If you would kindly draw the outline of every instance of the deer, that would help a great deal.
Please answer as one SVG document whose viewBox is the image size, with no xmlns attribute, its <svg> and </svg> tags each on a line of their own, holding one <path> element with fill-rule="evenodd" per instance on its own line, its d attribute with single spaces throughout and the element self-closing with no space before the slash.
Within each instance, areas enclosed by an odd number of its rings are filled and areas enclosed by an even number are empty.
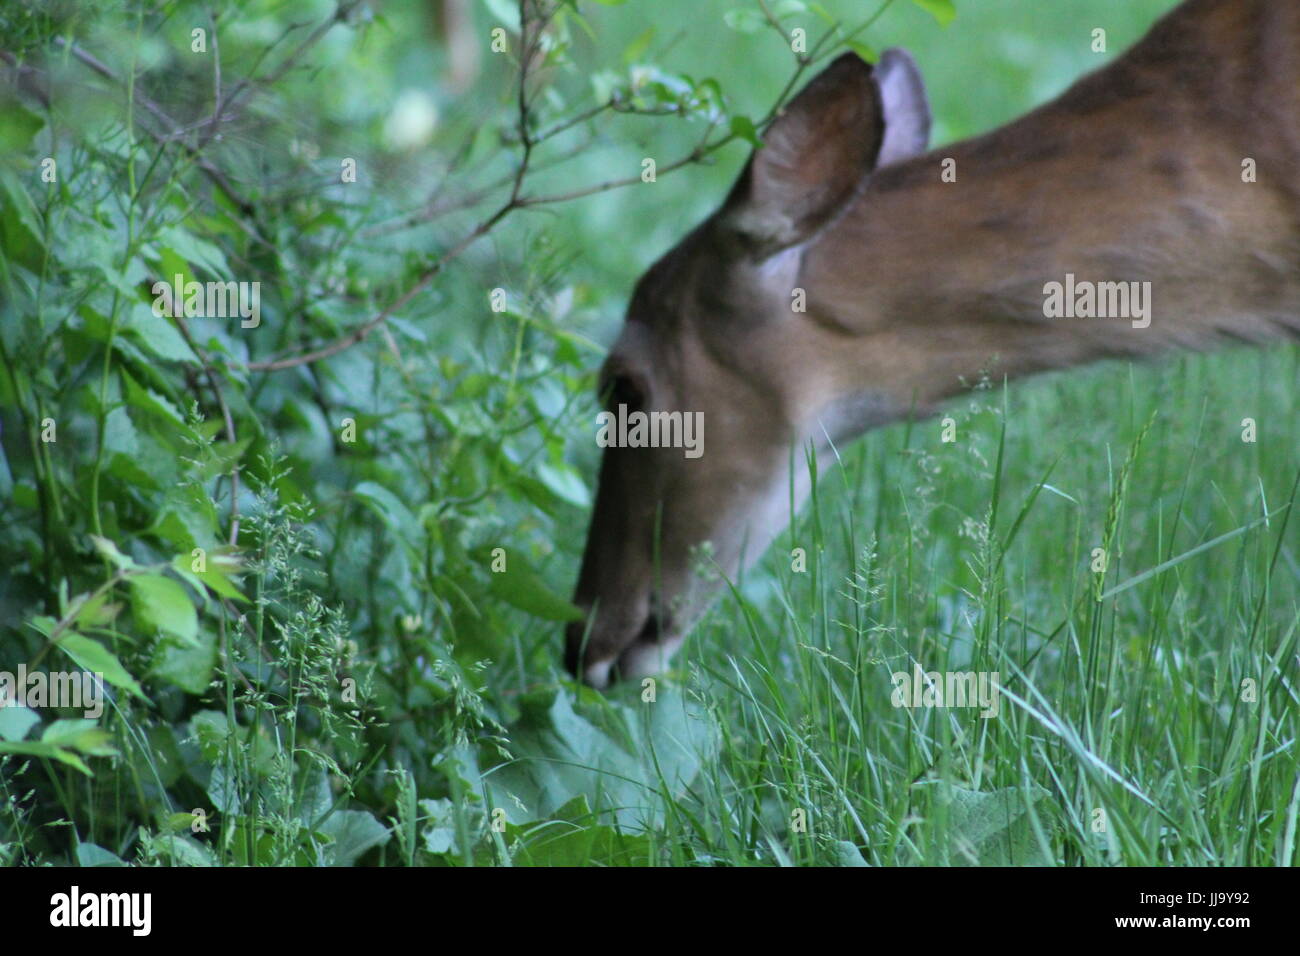
<svg viewBox="0 0 1300 956">
<path fill-rule="evenodd" d="M 1057 99 L 994 131 L 932 151 L 929 146 L 932 117 L 920 69 L 906 50 L 890 49 L 873 65 L 848 52 L 833 60 L 773 118 L 721 206 L 645 272 L 632 290 L 623 326 L 600 369 L 598 392 L 609 410 L 696 412 L 707 426 L 700 455 L 630 442 L 602 451 L 590 525 L 573 600 L 583 616 L 565 628 L 565 666 L 578 679 L 596 688 L 662 672 L 724 583 L 757 560 L 807 497 L 814 476 L 791 464 L 800 449 L 816 451 L 817 468 L 830 467 L 835 446 L 898 419 L 930 416 L 986 373 L 1008 380 L 1105 359 L 1146 360 L 1172 349 L 1204 350 L 1231 342 L 1262 343 L 1300 335 L 1300 4 L 1292 0 L 1185 0 L 1114 62 L 1080 79 Z M 1059 309 L 1062 290 L 1108 288 L 1112 301 L 1117 287 L 1150 290 L 1140 318 Z M 703 558 L 716 573 L 696 573 Z"/>
</svg>

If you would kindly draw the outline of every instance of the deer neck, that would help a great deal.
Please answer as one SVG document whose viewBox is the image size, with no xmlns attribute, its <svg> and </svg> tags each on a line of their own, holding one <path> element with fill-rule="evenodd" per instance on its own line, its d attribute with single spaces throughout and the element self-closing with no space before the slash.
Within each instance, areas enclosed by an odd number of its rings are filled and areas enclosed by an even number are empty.
<svg viewBox="0 0 1300 956">
<path fill-rule="evenodd" d="M 1298 164 L 1285 145 L 1296 134 L 1297 120 L 1251 119 L 1249 112 L 1206 109 L 1202 88 L 1165 77 L 1142 51 L 1081 82 L 1055 103 L 997 131 L 879 170 L 842 217 L 805 250 L 800 278 L 808 290 L 809 314 L 824 339 L 826 377 L 839 402 L 863 407 L 857 424 L 866 427 L 934 404 L 987 376 L 999 380 L 1111 357 L 1142 357 L 1177 347 L 1204 349 L 1228 338 L 1256 342 L 1300 333 L 1300 199 L 1294 185 Z"/>
</svg>

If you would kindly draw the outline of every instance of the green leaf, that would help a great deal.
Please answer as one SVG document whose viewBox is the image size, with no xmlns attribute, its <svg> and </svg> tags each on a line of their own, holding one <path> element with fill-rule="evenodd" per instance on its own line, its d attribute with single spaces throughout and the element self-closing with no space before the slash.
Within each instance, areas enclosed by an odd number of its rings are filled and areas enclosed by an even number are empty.
<svg viewBox="0 0 1300 956">
<path fill-rule="evenodd" d="M 21 741 L 32 727 L 40 722 L 39 716 L 32 710 L 26 707 L 15 704 L 12 700 L 7 700 L 0 708 L 0 740 L 11 741 Z"/>
<path fill-rule="evenodd" d="M 40 238 L 42 233 L 36 208 L 30 197 L 13 175 L 0 176 L 0 246 L 5 252 L 7 258 L 37 273 L 41 272 L 46 250 Z"/>
<path fill-rule="evenodd" d="M 756 148 L 762 147 L 763 143 L 751 119 L 743 115 L 733 115 L 730 121 L 730 129 L 732 133 L 744 139 Z"/>
<path fill-rule="evenodd" d="M 190 831 L 196 820 L 201 818 L 191 812 L 177 812 L 169 815 L 161 822 L 161 828 L 169 833 L 177 833 Z"/>
<path fill-rule="evenodd" d="M 155 837 L 154 847 L 168 858 L 170 864 L 176 866 L 209 867 L 216 866 L 217 862 L 211 849 L 186 834 L 176 833 L 167 833 Z"/>
<path fill-rule="evenodd" d="M 172 579 L 159 575 L 145 575 L 130 578 L 133 611 L 138 625 L 147 635 L 159 631 L 186 643 L 193 644 L 197 642 L 198 627 L 197 616 L 194 605 L 181 585 Z"/>
<path fill-rule="evenodd" d="M 87 776 L 93 776 L 91 770 L 76 754 L 45 742 L 0 742 L 0 754 L 9 753 L 57 760 L 73 767 Z"/>
<path fill-rule="evenodd" d="M 0 155 L 17 153 L 27 148 L 36 134 L 44 125 L 44 119 L 39 115 L 27 109 L 14 98 L 6 96 L 0 107 Z M 21 162 L 16 156 L 7 156 L 6 165 L 17 173 L 16 165 Z M 34 172 L 39 172 L 41 167 L 37 166 Z M 22 162 L 21 166 L 28 166 L 27 162 Z"/>
<path fill-rule="evenodd" d="M 622 53 L 622 61 L 626 64 L 632 64 L 646 52 L 656 33 L 654 25 L 648 27 L 629 43 Z"/>
<path fill-rule="evenodd" d="M 207 556 L 203 571 L 191 571 L 195 559 L 182 555 L 175 556 L 172 563 L 172 569 L 200 593 L 205 586 L 218 595 L 248 604 L 248 600 L 229 579 L 228 574 L 232 573 L 240 566 L 237 558 L 226 549 L 214 549 Z"/>
<path fill-rule="evenodd" d="M 205 692 L 212 678 L 217 659 L 215 634 L 205 632 L 200 634 L 194 644 L 180 644 L 168 639 L 161 641 L 155 651 L 150 673 L 157 677 L 182 689 L 189 693 L 197 695 Z"/>
<path fill-rule="evenodd" d="M 190 722 L 190 733 L 196 740 L 203 759 L 209 762 L 214 762 L 225 753 L 228 741 L 233 732 L 228 719 L 223 712 L 212 710 L 199 711 Z"/>
<path fill-rule="evenodd" d="M 746 34 L 758 32 L 765 26 L 766 21 L 762 13 L 757 9 L 749 7 L 732 8 L 725 12 L 723 18 L 726 25 L 733 30 Z"/>
<path fill-rule="evenodd" d="M 172 324 L 172 320 L 165 316 L 155 314 L 150 307 L 140 304 L 131 311 L 131 320 L 128 330 L 133 341 L 160 360 L 197 364 L 199 360 L 181 334 Z"/>
<path fill-rule="evenodd" d="M 118 568 L 123 570 L 136 567 L 136 563 L 129 557 L 123 554 L 112 541 L 97 535 L 91 534 L 90 539 L 97 552 Z"/>
<path fill-rule="evenodd" d="M 809 5 L 809 9 L 827 24 L 832 25 L 836 25 L 840 22 L 837 17 L 821 4 L 814 2 Z"/>
<path fill-rule="evenodd" d="M 560 499 L 579 508 L 586 509 L 592 505 L 589 488 L 572 466 L 562 463 L 555 465 L 543 463 L 536 468 L 537 476 L 541 483 Z"/>
<path fill-rule="evenodd" d="M 664 812 L 663 793 L 685 793 L 716 751 L 720 735 L 708 712 L 688 701 L 681 689 L 660 681 L 655 702 L 621 706 L 595 693 L 580 712 L 566 691 L 549 690 L 521 697 L 522 717 L 509 728 L 510 748 L 516 759 L 483 775 L 490 806 L 503 808 L 509 820 L 523 822 L 518 806 L 528 807 L 531 814 L 550 818 L 578 795 L 586 795 L 591 806 L 610 808 L 607 820 L 587 820 L 590 824 L 610 822 L 624 828 L 657 826 Z"/>
<path fill-rule="evenodd" d="M 915 4 L 932 15 L 941 26 L 948 26 L 956 16 L 957 11 L 952 0 L 912 0 Z"/>
<path fill-rule="evenodd" d="M 426 818 L 422 831 L 425 850 L 436 855 L 458 852 L 458 835 L 452 802 L 446 798 L 420 800 L 419 807 Z"/>
<path fill-rule="evenodd" d="M 78 842 L 75 853 L 78 865 L 84 867 L 125 867 L 129 865 L 119 857 L 106 849 L 94 843 Z"/>
<path fill-rule="evenodd" d="M 65 653 L 80 667 L 95 674 L 101 675 L 108 683 L 126 690 L 141 700 L 149 702 L 139 685 L 131 676 L 113 653 L 96 641 L 73 632 L 66 632 L 58 641 L 56 646 Z"/>
<path fill-rule="evenodd" d="M 157 238 L 157 244 L 162 248 L 171 250 L 178 256 L 190 264 L 199 266 L 216 278 L 224 280 L 231 273 L 224 253 L 217 245 L 197 237 L 178 226 L 172 225 L 161 230 Z M 174 275 L 162 276 L 160 281 L 173 282 Z"/>
<path fill-rule="evenodd" d="M 252 437 L 244 437 L 235 442 L 214 442 L 210 447 L 208 457 L 194 474 L 201 480 L 208 480 L 230 472 L 242 459 L 252 441 Z"/>
<path fill-rule="evenodd" d="M 420 525 L 405 504 L 386 488 L 372 481 L 365 481 L 358 484 L 353 490 L 353 494 L 381 519 L 398 540 L 414 553 L 419 552 Z"/>
<path fill-rule="evenodd" d="M 870 866 L 862 856 L 861 851 L 852 841 L 840 840 L 834 843 L 834 850 L 838 866 L 845 867 L 866 867 Z"/>
<path fill-rule="evenodd" d="M 196 574 L 199 579 L 218 595 L 248 604 L 248 599 L 220 570 L 210 566 L 205 570 Z"/>
<path fill-rule="evenodd" d="M 568 621 L 582 619 L 582 612 L 568 601 L 556 595 L 529 569 L 517 558 L 508 559 L 506 571 L 491 573 L 490 591 L 507 603 L 542 619 L 554 621 Z"/>
<path fill-rule="evenodd" d="M 332 866 L 350 866 L 369 849 L 387 842 L 392 832 L 368 812 L 351 810 L 334 811 L 317 830 L 332 837 L 333 841 L 327 850 L 327 857 Z"/>
<path fill-rule="evenodd" d="M 109 733 L 98 726 L 94 720 L 85 719 L 63 720 L 55 721 L 46 727 L 41 737 L 42 742 L 61 747 L 74 749 L 91 756 L 114 756 L 118 751 L 108 743 L 111 738 Z"/>
<path fill-rule="evenodd" d="M 879 59 L 879 53 L 872 47 L 863 41 L 852 40 L 845 44 L 862 59 L 869 63 L 876 63 Z"/>
<path fill-rule="evenodd" d="M 544 824 L 507 828 L 507 838 L 519 836 L 518 846 L 511 861 L 513 865 L 558 867 L 597 866 L 646 866 L 652 861 L 653 844 L 649 835 L 642 833 L 626 833 L 614 826 L 598 824 L 585 794 L 581 794 L 560 808 Z"/>
<path fill-rule="evenodd" d="M 170 401 L 138 383 L 125 369 L 119 369 L 125 388 L 125 397 L 132 407 L 148 413 L 161 422 L 169 429 L 181 431 L 190 436 L 194 434 L 181 414 Z"/>
<path fill-rule="evenodd" d="M 227 768 L 228 764 L 223 763 L 213 766 L 206 789 L 207 794 L 218 811 L 227 815 L 236 815 L 242 812 L 243 801 L 241 799 L 239 782 Z"/>
<path fill-rule="evenodd" d="M 951 865 L 1011 866 L 1050 865 L 1052 861 L 1044 858 L 1029 817 L 1030 808 L 1048 796 L 1048 790 L 1038 786 L 1027 788 L 1010 787 L 988 792 L 975 791 L 958 787 L 946 787 L 938 793 L 938 801 L 946 805 L 951 843 Z"/>
</svg>

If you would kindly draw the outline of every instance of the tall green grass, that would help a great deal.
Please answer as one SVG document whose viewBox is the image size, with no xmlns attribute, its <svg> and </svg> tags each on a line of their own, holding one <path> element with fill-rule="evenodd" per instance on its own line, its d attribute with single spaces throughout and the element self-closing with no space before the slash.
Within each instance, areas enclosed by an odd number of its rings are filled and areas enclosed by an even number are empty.
<svg viewBox="0 0 1300 956">
<path fill-rule="evenodd" d="M 838 451 L 842 466 L 825 474 L 804 511 L 756 569 L 713 608 L 678 659 L 680 682 L 695 720 L 708 726 L 703 770 L 686 785 L 645 787 L 643 805 L 661 861 L 802 864 L 1290 865 L 1294 863 L 1300 778 L 1297 766 L 1297 635 L 1300 630 L 1300 525 L 1292 518 L 1300 466 L 1295 384 L 1300 378 L 1300 350 L 1287 348 L 1178 358 L 1156 365 L 1111 365 L 1023 384 L 978 390 L 950 407 L 957 440 L 941 442 L 941 418 L 888 428 Z M 1004 688 L 998 716 L 983 720 L 974 709 L 894 708 L 890 673 L 924 671 L 998 671 Z M 615 692 L 616 707 L 665 707 L 640 702 L 638 687 Z M 1243 443 L 1241 419 L 1257 419 L 1258 442 Z M 1092 572 L 1094 547 L 1110 552 L 1105 573 Z M 791 551 L 806 549 L 807 571 L 792 571 Z"/>
</svg>

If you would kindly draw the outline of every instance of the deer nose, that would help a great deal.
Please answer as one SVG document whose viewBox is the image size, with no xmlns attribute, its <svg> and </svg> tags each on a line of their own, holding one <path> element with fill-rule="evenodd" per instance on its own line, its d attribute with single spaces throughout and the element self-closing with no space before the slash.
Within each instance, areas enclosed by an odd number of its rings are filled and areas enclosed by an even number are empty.
<svg viewBox="0 0 1300 956">
<path fill-rule="evenodd" d="M 657 595 L 651 595 L 650 606 L 639 627 L 632 628 L 619 640 L 608 642 L 592 632 L 597 625 L 595 617 L 584 607 L 584 618 L 569 623 L 565 630 L 565 668 L 574 676 L 597 689 L 606 689 L 616 677 L 637 676 L 662 670 L 662 664 L 656 668 L 649 662 L 665 660 L 659 652 L 670 649 L 661 643 L 667 624 L 667 618 L 660 610 Z M 673 650 L 680 640 L 671 644 Z"/>
<path fill-rule="evenodd" d="M 596 659 L 591 646 L 593 637 L 589 632 L 594 623 L 594 617 L 584 608 L 584 618 L 570 622 L 565 628 L 565 668 L 572 676 L 597 689 L 606 689 L 612 682 L 612 671 L 616 657 L 610 657 L 603 660 Z"/>
</svg>

